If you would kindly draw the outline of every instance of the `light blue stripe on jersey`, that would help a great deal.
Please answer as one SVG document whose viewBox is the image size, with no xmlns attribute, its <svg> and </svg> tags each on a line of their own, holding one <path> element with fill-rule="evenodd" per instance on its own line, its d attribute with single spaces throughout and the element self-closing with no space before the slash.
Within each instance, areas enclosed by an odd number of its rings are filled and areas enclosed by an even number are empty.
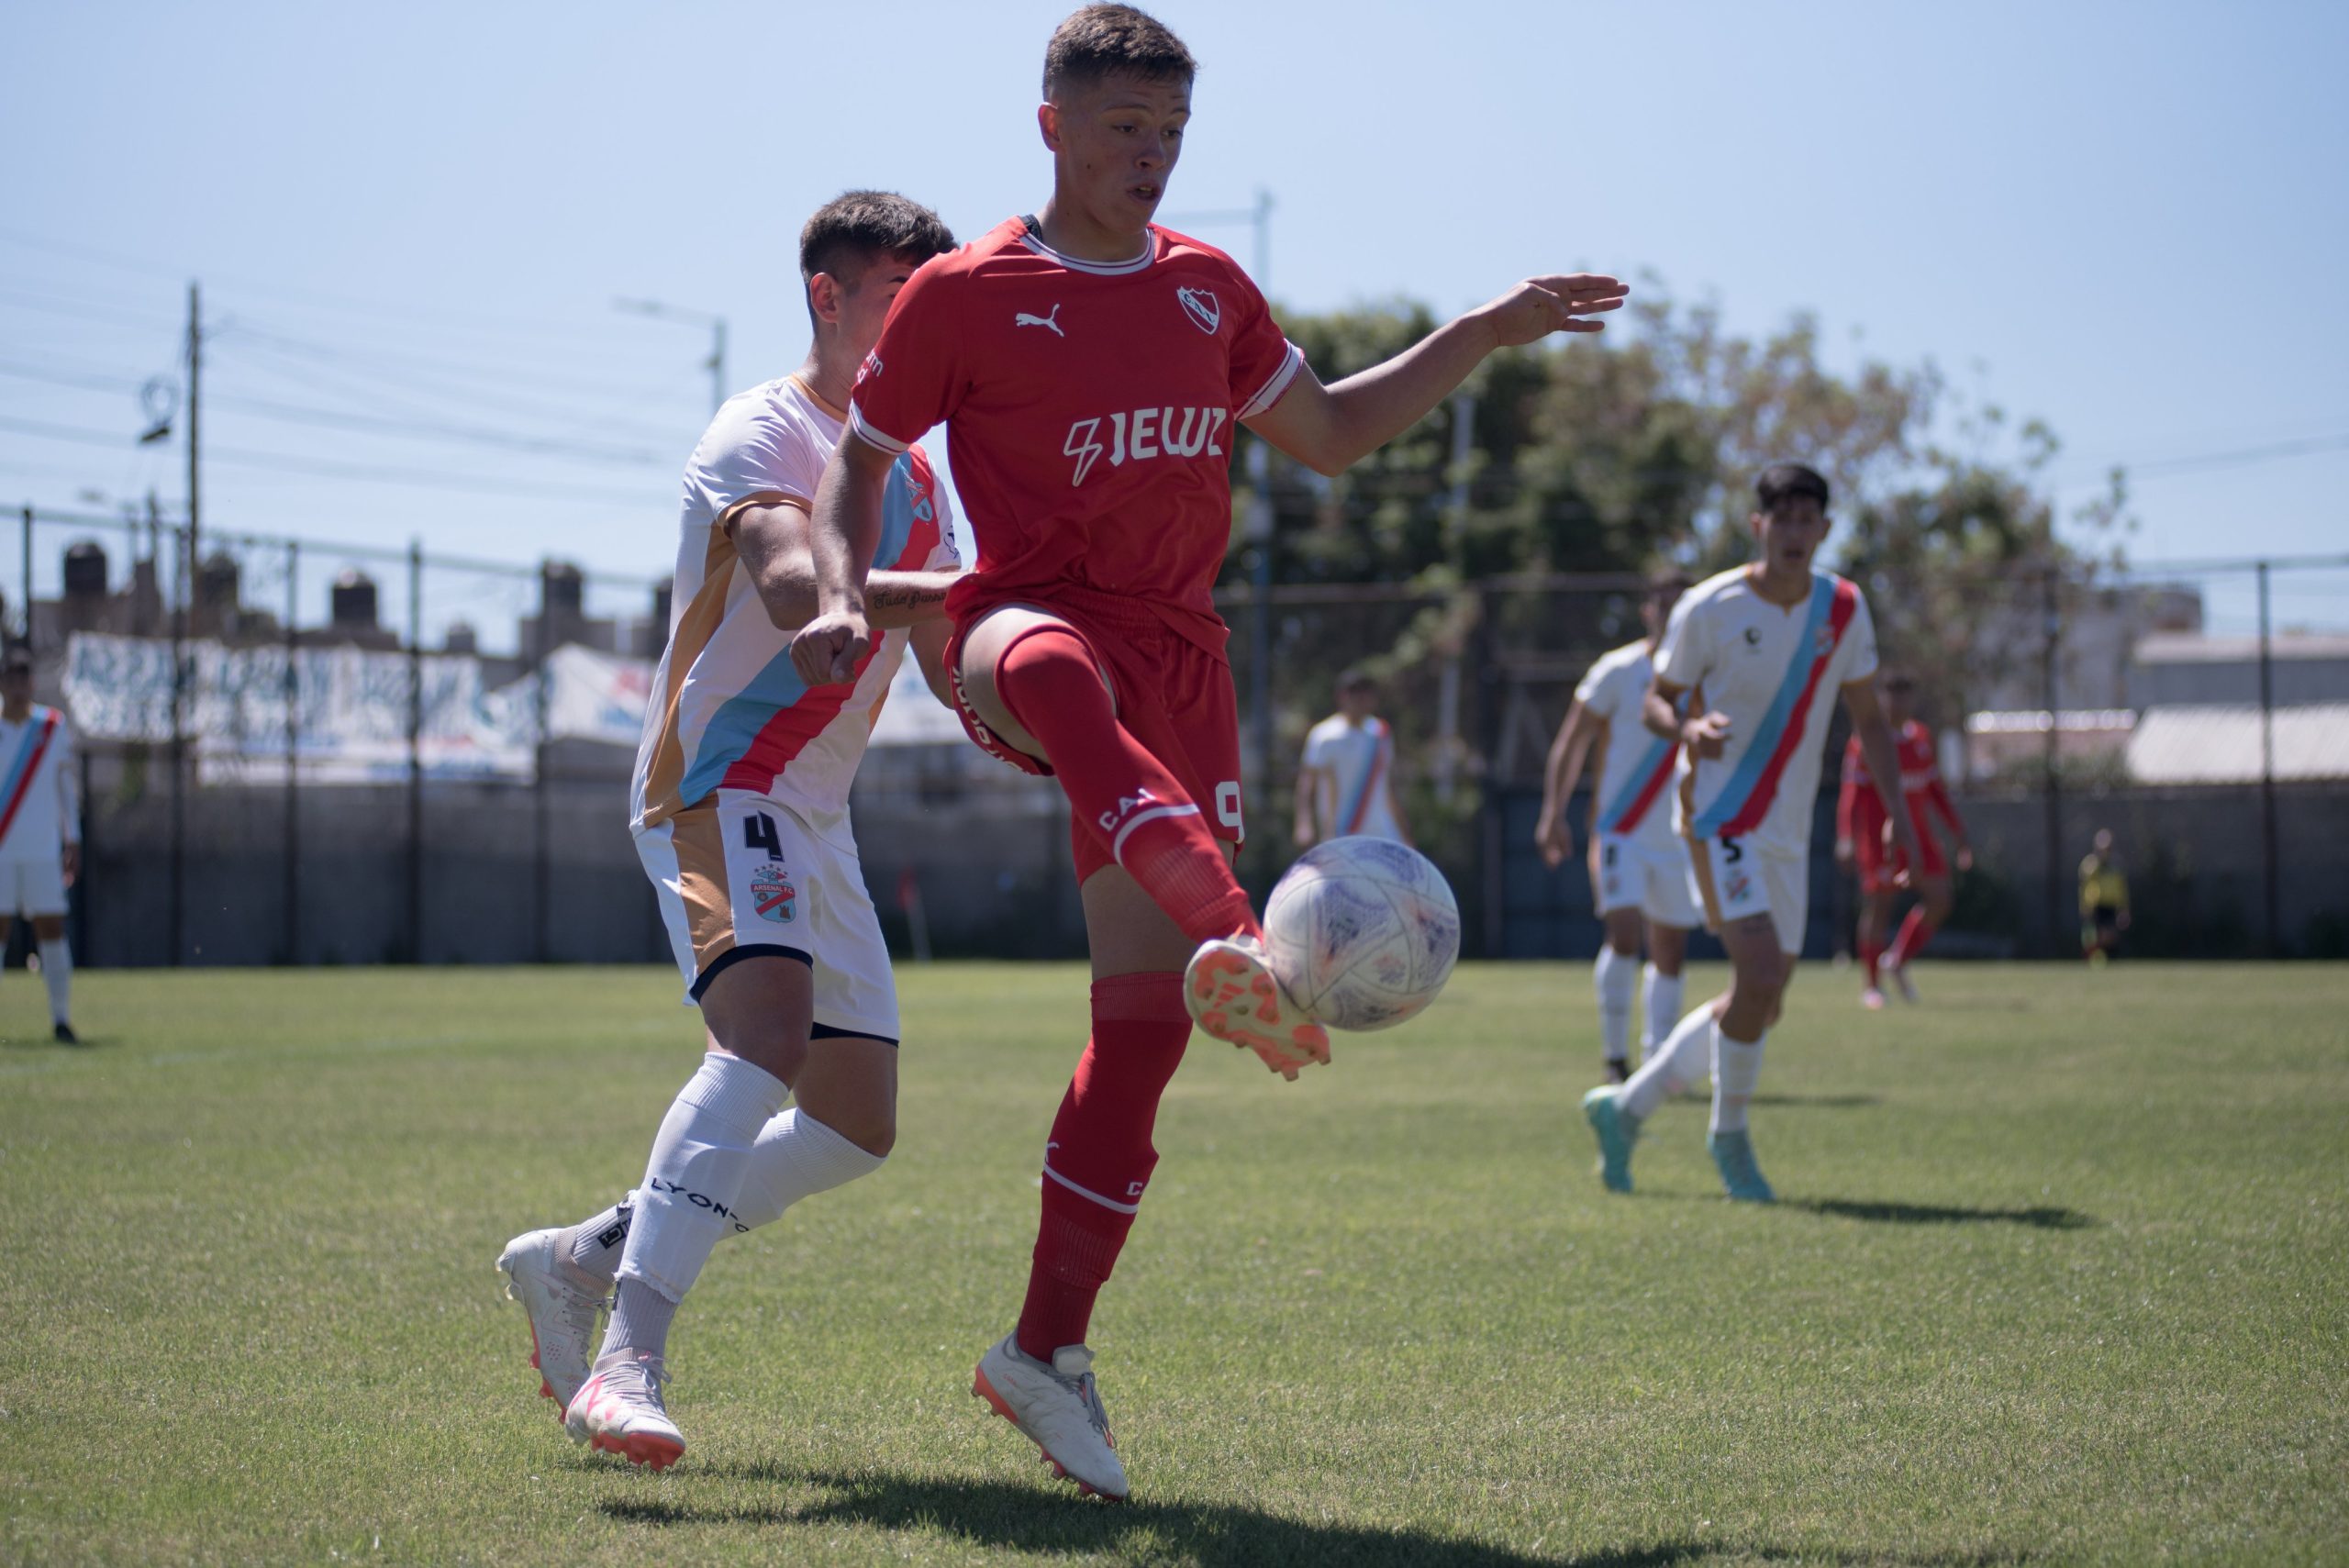
<svg viewBox="0 0 2349 1568">
<path fill-rule="evenodd" d="M 680 800 L 696 802 L 716 787 L 732 763 L 741 758 L 777 710 L 796 705 L 810 690 L 793 665 L 787 648 L 769 662 L 739 694 L 721 706 L 704 728 L 693 764 L 680 784 Z M 883 531 L 872 562 L 875 570 L 896 569 L 911 536 L 918 513 L 930 509 L 929 501 L 914 502 L 909 490 L 910 458 L 901 455 L 892 464 L 883 497 Z"/>
<path fill-rule="evenodd" d="M 1640 798 L 1649 782 L 1664 763 L 1676 745 L 1676 741 L 1651 736 L 1649 747 L 1631 773 L 1628 775 L 1617 796 L 1607 805 L 1601 815 L 1601 831 L 1615 832 L 1621 818 Z"/>
<path fill-rule="evenodd" d="M 1834 598 L 1834 578 L 1816 573 L 1805 627 L 1773 700 L 1727 784 L 1698 814 L 1691 826 L 1698 836 L 1709 836 L 1735 817 L 1755 787 L 1775 755 L 1808 681 L 1820 637 L 1828 624 Z"/>
<path fill-rule="evenodd" d="M 1369 762 L 1363 771 L 1349 796 L 1341 802 L 1335 821 L 1341 831 L 1345 830 L 1345 825 L 1355 822 L 1364 808 L 1367 793 L 1373 779 L 1380 771 L 1378 763 L 1386 743 L 1386 732 L 1383 726 L 1374 732 L 1375 744 L 1372 749 Z"/>
<path fill-rule="evenodd" d="M 0 809 L 16 796 L 42 734 L 47 709 L 35 705 L 28 717 L 25 731 L 17 752 L 10 763 L 4 780 L 0 780 Z"/>
</svg>

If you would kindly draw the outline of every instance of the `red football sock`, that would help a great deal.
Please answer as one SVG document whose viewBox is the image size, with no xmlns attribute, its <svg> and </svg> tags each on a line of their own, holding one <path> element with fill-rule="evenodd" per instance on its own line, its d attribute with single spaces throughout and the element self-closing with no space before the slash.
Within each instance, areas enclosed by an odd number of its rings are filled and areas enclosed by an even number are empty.
<svg viewBox="0 0 2349 1568">
<path fill-rule="evenodd" d="M 1133 973 L 1094 982 L 1092 988 L 1093 1030 L 1052 1128 L 1046 1150 L 1041 1220 L 1028 1290 L 1018 1327 L 1018 1344 L 1027 1354 L 1048 1362 L 1059 1347 L 1085 1342 L 1096 1296 L 1114 1267 L 1158 1157 L 1151 1139 L 1158 1103 L 1182 1056 L 1191 1029 L 1178 973 Z"/>
<path fill-rule="evenodd" d="M 1937 929 L 1936 923 L 1929 918 L 1923 905 L 1919 905 L 1911 908 L 1894 943 L 1889 961 L 1895 968 L 1904 966 L 1920 954 Z"/>
<path fill-rule="evenodd" d="M 1883 951 L 1880 944 L 1864 940 L 1859 942 L 1859 955 L 1864 967 L 1866 988 L 1872 990 L 1879 988 L 1879 967 Z"/>
<path fill-rule="evenodd" d="M 1168 771 L 1120 723 L 1084 640 L 1064 628 L 1041 627 L 1019 636 L 1000 658 L 996 673 L 997 695 L 1014 716 L 1043 746 L 1078 820 L 1103 840 L 1114 859 L 1194 943 L 1260 929 L 1249 902 L 1197 806 Z"/>
</svg>

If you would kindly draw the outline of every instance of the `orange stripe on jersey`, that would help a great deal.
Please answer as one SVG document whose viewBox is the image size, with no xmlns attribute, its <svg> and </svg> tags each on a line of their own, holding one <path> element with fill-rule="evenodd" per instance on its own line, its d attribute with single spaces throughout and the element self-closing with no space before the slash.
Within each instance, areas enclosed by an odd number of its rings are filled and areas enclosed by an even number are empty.
<svg viewBox="0 0 2349 1568">
<path fill-rule="evenodd" d="M 706 553 L 702 582 L 677 625 L 667 659 L 668 676 L 659 743 L 649 769 L 645 795 L 645 824 L 649 826 L 672 817 L 686 804 L 677 798 L 685 762 L 678 715 L 685 678 L 717 633 L 723 621 L 736 553 L 731 539 L 719 528 L 712 528 Z"/>
<path fill-rule="evenodd" d="M 717 809 L 713 806 L 678 814 L 670 824 L 671 840 L 678 868 L 680 897 L 685 908 L 697 972 L 704 973 L 735 945 L 731 901 L 727 878 L 723 841 Z"/>
</svg>

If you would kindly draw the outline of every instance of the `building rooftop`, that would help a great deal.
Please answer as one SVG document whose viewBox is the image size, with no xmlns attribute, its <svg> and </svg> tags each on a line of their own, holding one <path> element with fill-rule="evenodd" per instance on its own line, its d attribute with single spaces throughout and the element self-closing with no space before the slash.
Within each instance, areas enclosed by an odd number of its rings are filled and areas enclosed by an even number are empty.
<svg viewBox="0 0 2349 1568">
<path fill-rule="evenodd" d="M 2256 706 L 2166 705 L 2150 707 L 2141 715 L 2127 744 L 2127 760 L 2132 778 L 2152 784 L 2240 784 L 2258 782 L 2264 774 L 2261 711 Z M 2273 708 L 2274 776 L 2281 783 L 2349 779 L 2349 703 L 2320 703 Z"/>
</svg>

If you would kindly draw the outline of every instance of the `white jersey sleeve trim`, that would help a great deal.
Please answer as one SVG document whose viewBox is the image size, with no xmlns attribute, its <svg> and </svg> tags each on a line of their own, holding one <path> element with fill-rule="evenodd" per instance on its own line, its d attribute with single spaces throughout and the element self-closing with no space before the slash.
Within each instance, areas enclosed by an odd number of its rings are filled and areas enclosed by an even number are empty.
<svg viewBox="0 0 2349 1568">
<path fill-rule="evenodd" d="M 1270 379 L 1235 415 L 1236 420 L 1244 420 L 1264 412 L 1275 404 L 1287 389 L 1304 362 L 1304 355 L 1294 342 L 1288 342 L 1282 363 Z"/>
<path fill-rule="evenodd" d="M 910 440 L 899 440 L 879 430 L 865 419 L 860 408 L 852 404 L 847 423 L 847 429 L 873 446 L 894 456 L 904 454 L 914 442 Z"/>
</svg>

